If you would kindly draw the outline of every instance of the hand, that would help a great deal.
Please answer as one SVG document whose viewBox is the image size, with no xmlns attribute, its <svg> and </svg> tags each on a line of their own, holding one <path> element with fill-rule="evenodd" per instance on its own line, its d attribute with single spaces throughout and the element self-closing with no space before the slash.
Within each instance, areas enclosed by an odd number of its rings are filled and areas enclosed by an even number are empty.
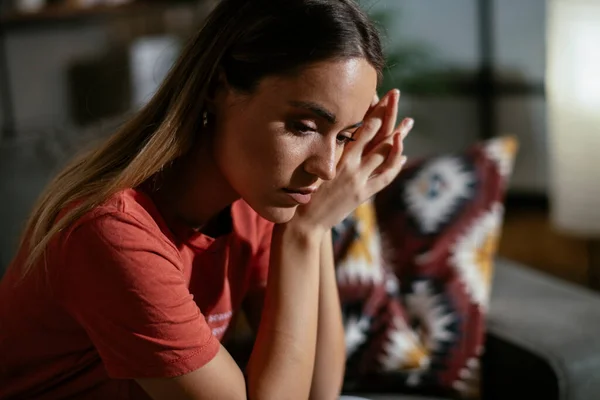
<svg viewBox="0 0 600 400">
<path fill-rule="evenodd" d="M 337 166 L 336 176 L 332 181 L 324 182 L 307 205 L 298 207 L 296 214 L 290 223 L 324 231 L 328 230 L 340 222 L 351 212 L 362 203 L 390 184 L 400 171 L 406 160 L 402 154 L 403 146 L 402 141 L 412 128 L 413 123 L 412 119 L 405 119 L 398 127 L 394 128 L 397 118 L 399 91 L 393 90 L 388 93 L 368 111 L 363 125 L 356 133 L 356 141 L 348 144 Z"/>
<path fill-rule="evenodd" d="M 394 134 L 399 132 L 401 141 L 406 137 L 412 128 L 414 121 L 410 118 L 405 118 L 396 128 L 392 134 L 386 137 L 381 134 L 385 131 L 381 130 L 376 136 L 365 148 L 365 153 L 371 150 L 378 144 L 383 140 L 387 140 L 391 145 L 393 138 Z M 366 115 L 368 116 L 369 114 L 380 102 L 379 96 L 375 94 L 370 107 Z M 398 91 L 398 96 L 396 102 L 400 99 L 400 94 Z M 385 94 L 389 95 L 390 93 Z"/>
</svg>

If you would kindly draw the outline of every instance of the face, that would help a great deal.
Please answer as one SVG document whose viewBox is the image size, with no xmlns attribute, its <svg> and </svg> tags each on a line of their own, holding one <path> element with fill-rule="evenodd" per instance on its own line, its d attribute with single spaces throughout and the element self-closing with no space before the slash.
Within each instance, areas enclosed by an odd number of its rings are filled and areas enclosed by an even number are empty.
<svg viewBox="0 0 600 400">
<path fill-rule="evenodd" d="M 322 183 L 335 177 L 337 164 L 343 152 L 345 145 L 358 128 L 366 113 L 376 91 L 377 75 L 373 67 L 364 59 L 351 59 L 340 61 L 322 62 L 307 67 L 294 77 L 266 77 L 252 94 L 243 94 L 226 87 L 218 91 L 215 103 L 216 124 L 214 146 L 215 158 L 219 168 L 233 189 L 254 209 L 263 217 L 275 223 L 287 223 L 293 216 L 297 206 L 310 200 L 310 192 L 317 190 Z"/>
</svg>

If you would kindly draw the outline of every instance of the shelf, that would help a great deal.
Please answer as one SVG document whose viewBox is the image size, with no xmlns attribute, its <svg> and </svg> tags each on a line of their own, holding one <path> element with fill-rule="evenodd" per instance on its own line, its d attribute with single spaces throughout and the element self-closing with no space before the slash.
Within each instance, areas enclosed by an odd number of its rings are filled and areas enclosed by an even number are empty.
<svg viewBox="0 0 600 400">
<path fill-rule="evenodd" d="M 146 3 L 135 2 L 128 4 L 116 6 L 96 6 L 85 8 L 78 8 L 70 6 L 48 6 L 40 11 L 28 13 L 24 12 L 8 12 L 0 16 L 0 25 L 6 30 L 25 28 L 36 28 L 42 25 L 49 25 L 72 22 L 85 22 L 92 19 L 128 15 L 162 11 L 174 5 L 188 4 L 191 2 L 178 2 L 174 1 L 166 2 L 156 2 Z"/>
</svg>

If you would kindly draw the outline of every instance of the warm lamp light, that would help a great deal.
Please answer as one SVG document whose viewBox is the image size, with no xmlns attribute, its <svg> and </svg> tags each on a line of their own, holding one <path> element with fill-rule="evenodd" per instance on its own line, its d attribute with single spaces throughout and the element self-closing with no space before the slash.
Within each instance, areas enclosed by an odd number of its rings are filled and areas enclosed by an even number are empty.
<svg viewBox="0 0 600 400">
<path fill-rule="evenodd" d="M 550 153 L 552 215 L 553 221 L 559 229 L 578 234 L 600 236 L 600 0 L 550 0 L 548 9 L 547 88 L 548 110 L 548 125 L 550 136 Z"/>
<path fill-rule="evenodd" d="M 547 49 L 547 72 L 546 83 L 548 107 L 548 126 L 550 138 L 551 204 L 551 218 L 555 227 L 566 233 L 595 239 L 597 252 L 600 235 L 600 0 L 548 0 Z M 600 284 L 600 268 L 596 268 L 596 278 Z"/>
</svg>

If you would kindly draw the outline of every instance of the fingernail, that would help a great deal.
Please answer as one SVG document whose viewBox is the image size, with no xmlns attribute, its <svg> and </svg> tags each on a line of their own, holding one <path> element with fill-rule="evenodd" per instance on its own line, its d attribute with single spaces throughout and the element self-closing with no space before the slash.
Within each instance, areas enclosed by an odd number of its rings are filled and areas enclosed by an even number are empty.
<svg viewBox="0 0 600 400">
<path fill-rule="evenodd" d="M 408 118 L 405 122 L 405 125 L 402 131 L 402 139 L 404 139 L 409 133 L 414 125 L 414 121 L 412 118 Z"/>
<path fill-rule="evenodd" d="M 393 89 L 389 91 L 388 91 L 385 96 L 386 100 L 388 101 L 393 98 L 397 96 L 398 89 Z"/>
<path fill-rule="evenodd" d="M 402 157 L 400 161 L 401 165 L 403 166 L 407 163 L 407 159 L 408 160 L 406 156 L 402 156 Z"/>
</svg>

